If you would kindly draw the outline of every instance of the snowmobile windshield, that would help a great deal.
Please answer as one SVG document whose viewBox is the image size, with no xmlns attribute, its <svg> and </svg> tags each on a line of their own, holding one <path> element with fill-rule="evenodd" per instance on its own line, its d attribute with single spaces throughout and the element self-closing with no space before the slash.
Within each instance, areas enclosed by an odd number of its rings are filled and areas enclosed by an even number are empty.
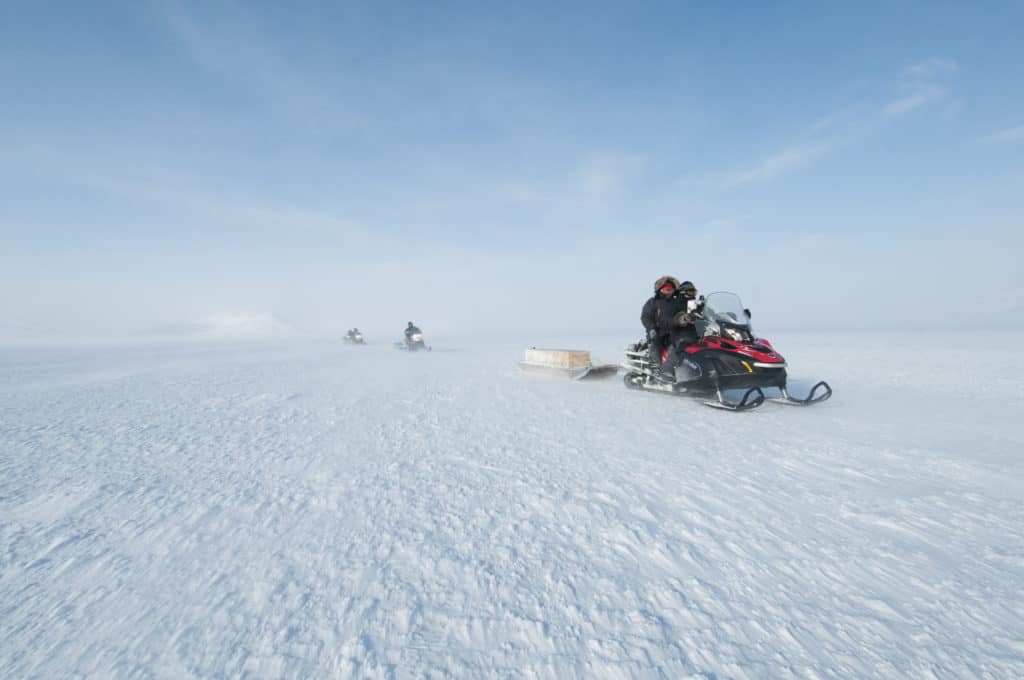
<svg viewBox="0 0 1024 680">
<path fill-rule="evenodd" d="M 704 316 L 709 321 L 741 326 L 750 326 L 750 320 L 740 298 L 736 294 L 728 292 L 717 292 L 707 295 L 704 304 Z"/>
</svg>

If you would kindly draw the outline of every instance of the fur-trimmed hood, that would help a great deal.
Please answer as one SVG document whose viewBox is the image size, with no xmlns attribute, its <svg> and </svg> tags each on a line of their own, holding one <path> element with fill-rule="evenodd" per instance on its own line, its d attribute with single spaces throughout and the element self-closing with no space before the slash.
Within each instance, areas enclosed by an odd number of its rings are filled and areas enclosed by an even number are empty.
<svg viewBox="0 0 1024 680">
<path fill-rule="evenodd" d="M 680 283 L 678 279 L 671 276 L 666 275 L 657 279 L 654 285 L 654 290 L 656 295 L 660 295 L 660 289 L 667 283 L 671 283 L 678 292 L 680 288 Z"/>
</svg>

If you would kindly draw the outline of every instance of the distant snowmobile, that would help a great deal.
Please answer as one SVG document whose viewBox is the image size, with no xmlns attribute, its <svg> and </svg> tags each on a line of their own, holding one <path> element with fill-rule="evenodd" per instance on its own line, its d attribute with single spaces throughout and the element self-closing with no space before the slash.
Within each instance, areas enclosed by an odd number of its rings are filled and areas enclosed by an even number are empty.
<svg viewBox="0 0 1024 680">
<path fill-rule="evenodd" d="M 360 344 L 358 345 L 366 344 L 362 333 L 356 328 L 348 331 L 343 340 L 346 344 Z"/>
<path fill-rule="evenodd" d="M 395 342 L 395 348 L 411 352 L 424 350 L 431 351 L 431 347 L 425 344 L 422 331 L 410 321 L 404 333 L 404 342 Z"/>
<path fill-rule="evenodd" d="M 781 396 L 768 401 L 804 406 L 820 403 L 832 397 L 832 388 L 824 381 L 816 382 L 804 398 L 795 398 L 788 392 L 786 362 L 767 340 L 754 336 L 750 323 L 750 311 L 743 307 L 739 297 L 730 292 L 716 292 L 707 296 L 691 314 L 699 340 L 684 347 L 682 361 L 671 376 L 660 375 L 660 371 L 652 370 L 647 341 L 641 341 L 627 348 L 625 360 L 621 367 L 625 369 L 624 384 L 629 388 L 699 398 L 708 406 L 736 411 L 750 410 L 761 406 L 767 399 L 762 389 L 776 388 Z M 737 401 L 729 401 L 722 392 L 728 390 L 745 390 Z M 665 360 L 668 351 L 663 351 L 661 361 Z"/>
</svg>

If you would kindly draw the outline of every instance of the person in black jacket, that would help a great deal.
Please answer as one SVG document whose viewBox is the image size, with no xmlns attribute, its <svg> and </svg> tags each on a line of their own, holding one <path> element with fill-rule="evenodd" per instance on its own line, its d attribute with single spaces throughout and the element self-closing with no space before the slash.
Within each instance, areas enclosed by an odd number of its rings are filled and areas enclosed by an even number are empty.
<svg viewBox="0 0 1024 680">
<path fill-rule="evenodd" d="M 674 382 L 674 370 L 680 361 L 682 348 L 687 344 L 696 340 L 696 332 L 690 313 L 690 302 L 696 298 L 697 291 L 694 285 L 688 281 L 680 284 L 677 278 L 662 275 L 655 283 L 655 294 L 644 304 L 641 319 L 647 333 L 651 365 L 656 376 L 660 375 L 669 382 Z M 668 348 L 668 354 L 664 363 L 661 362 L 662 351 Z"/>
<path fill-rule="evenodd" d="M 699 338 L 692 314 L 693 312 L 702 310 L 702 304 L 697 301 L 698 290 L 692 282 L 685 281 L 680 284 L 679 293 L 686 301 L 686 312 L 676 315 L 673 336 L 674 343 L 682 347 L 697 342 Z"/>
</svg>

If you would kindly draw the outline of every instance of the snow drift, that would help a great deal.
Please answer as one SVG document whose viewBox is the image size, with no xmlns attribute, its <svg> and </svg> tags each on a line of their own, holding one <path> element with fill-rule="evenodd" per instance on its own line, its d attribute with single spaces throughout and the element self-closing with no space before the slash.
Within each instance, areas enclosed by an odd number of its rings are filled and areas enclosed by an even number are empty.
<svg viewBox="0 0 1024 680">
<path fill-rule="evenodd" d="M 416 354 L 331 343 L 222 344 L 184 348 L 0 350 L 0 673 L 3 677 L 138 676 L 392 677 L 530 675 L 548 677 L 1024 677 L 1024 486 L 1021 357 L 1011 342 L 958 361 L 949 358 L 958 338 L 781 338 L 799 373 L 829 376 L 837 396 L 813 410 L 774 408 L 741 416 L 625 389 L 619 381 L 579 383 L 520 375 L 518 346 Z M 576 339 L 601 359 L 616 358 L 623 345 Z"/>
</svg>

